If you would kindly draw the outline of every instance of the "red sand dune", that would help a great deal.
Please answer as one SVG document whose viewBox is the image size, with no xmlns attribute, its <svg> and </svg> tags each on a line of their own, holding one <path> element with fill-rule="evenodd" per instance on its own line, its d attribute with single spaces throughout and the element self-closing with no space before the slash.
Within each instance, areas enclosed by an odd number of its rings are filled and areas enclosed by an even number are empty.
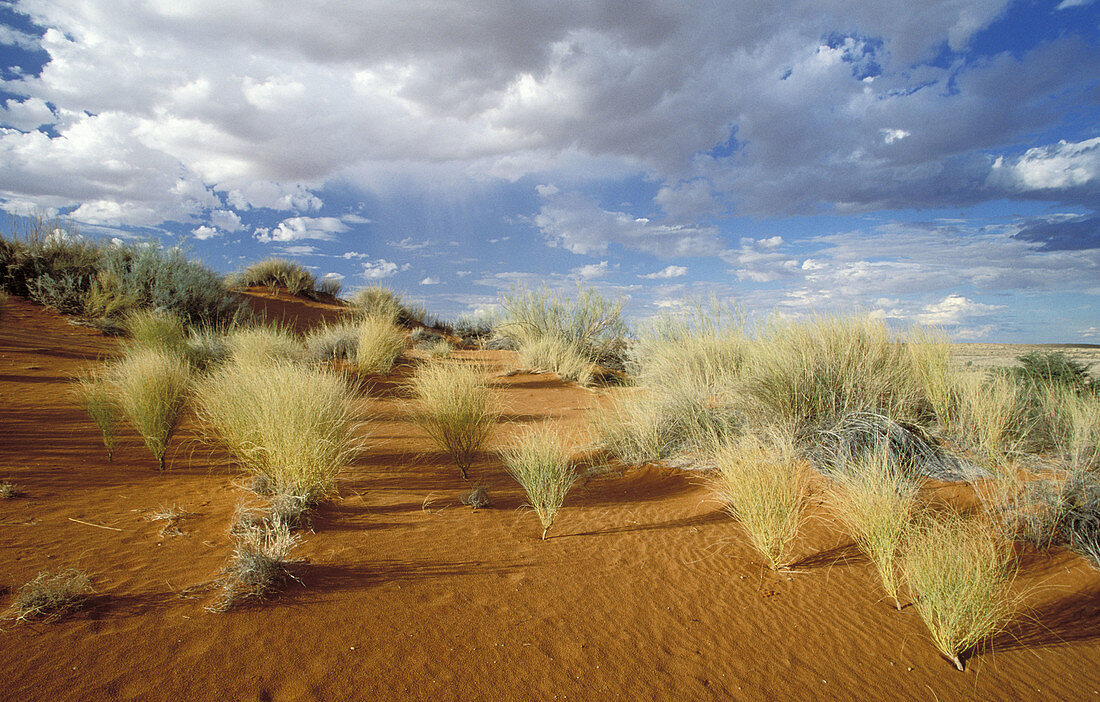
<svg viewBox="0 0 1100 702">
<path fill-rule="evenodd" d="M 409 401 L 394 380 L 377 382 L 362 405 L 369 450 L 345 472 L 338 497 L 318 509 L 299 553 L 298 578 L 270 600 L 217 615 L 204 610 L 210 595 L 186 596 L 186 588 L 214 578 L 231 551 L 228 527 L 238 500 L 249 498 L 226 455 L 201 441 L 189 422 L 174 442 L 163 474 L 135 434 L 125 433 L 113 463 L 107 463 L 97 429 L 70 396 L 69 378 L 113 350 L 117 343 L 16 298 L 6 301 L 0 326 L 0 478 L 20 485 L 26 496 L 0 502 L 0 585 L 15 589 L 42 570 L 74 565 L 90 573 L 96 590 L 87 608 L 55 622 L 0 622 L 0 698 L 14 700 L 587 699 L 1094 699 L 1100 692 L 1100 575 L 1074 555 L 1060 552 L 1025 557 L 1020 583 L 1033 610 L 958 672 L 935 651 L 913 607 L 897 613 L 881 594 L 874 571 L 820 509 L 795 544 L 803 559 L 793 574 L 766 571 L 736 525 L 711 501 L 697 475 L 659 467 L 596 476 L 574 487 L 548 541 L 498 460 L 487 454 L 473 466 L 471 484 L 487 485 L 494 506 L 475 512 L 458 502 L 470 487 L 407 419 Z M 494 380 L 507 412 L 497 440 L 532 422 L 553 422 L 584 444 L 587 415 L 600 410 L 600 396 L 545 375 L 516 374 Z M 142 519 L 143 511 L 174 505 L 194 514 L 181 522 L 183 536 L 160 536 L 160 524 Z M 320 318 L 319 306 L 279 298 L 285 318 Z M 508 366 L 507 355 L 463 352 L 462 356 Z"/>
</svg>

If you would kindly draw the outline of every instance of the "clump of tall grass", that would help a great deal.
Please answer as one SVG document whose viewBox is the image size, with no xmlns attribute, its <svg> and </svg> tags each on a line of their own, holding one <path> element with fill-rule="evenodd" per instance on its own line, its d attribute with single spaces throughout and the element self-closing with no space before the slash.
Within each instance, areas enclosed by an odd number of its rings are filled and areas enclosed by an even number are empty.
<svg viewBox="0 0 1100 702">
<path fill-rule="evenodd" d="M 886 594 L 893 600 L 897 609 L 901 609 L 897 568 L 897 559 L 905 542 L 916 506 L 917 483 L 898 464 L 888 444 L 884 442 L 861 454 L 850 455 L 841 467 L 831 473 L 832 480 L 826 491 L 826 499 L 841 523 L 876 567 Z"/>
<path fill-rule="evenodd" d="M 764 557 L 771 568 L 777 570 L 788 565 L 787 548 L 796 536 L 802 520 L 808 496 L 808 477 L 806 464 L 797 457 L 793 439 L 786 431 L 772 430 L 762 437 L 746 434 L 722 442 L 714 448 L 714 459 L 717 469 L 710 489 L 731 516 L 740 521 L 751 541 Z"/>
<path fill-rule="evenodd" d="M 589 364 L 598 364 L 615 369 L 622 369 L 626 343 L 627 330 L 621 314 L 622 301 L 613 302 L 606 300 L 593 289 L 580 290 L 576 298 L 565 298 L 555 295 L 545 288 L 535 292 L 517 286 L 502 298 L 504 318 L 496 331 L 513 340 L 522 355 L 524 347 L 537 349 L 537 343 L 544 340 L 555 349 L 552 354 L 548 348 L 538 351 L 549 364 L 559 357 L 572 365 L 577 364 L 573 357 L 577 357 Z M 558 368 L 547 366 L 543 369 L 561 373 Z"/>
<path fill-rule="evenodd" d="M 1033 420 L 1029 433 L 1034 449 L 1053 449 L 1071 468 L 1092 469 L 1100 467 L 1100 395 L 1090 392 L 1082 393 L 1064 385 L 1048 385 L 1035 388 L 1032 413 Z"/>
<path fill-rule="evenodd" d="M 26 620 L 42 617 L 55 619 L 83 606 L 91 589 L 91 581 L 87 574 L 82 571 L 70 568 L 52 572 L 43 570 L 32 580 L 19 589 L 7 613 L 9 617 L 18 620 Z"/>
<path fill-rule="evenodd" d="M 556 373 L 564 380 L 586 385 L 591 383 L 596 370 L 593 363 L 586 358 L 577 344 L 557 336 L 545 336 L 522 340 L 516 349 L 522 364 L 530 368 L 545 370 Z"/>
<path fill-rule="evenodd" d="M 316 285 L 316 292 L 335 298 L 338 298 L 343 286 L 341 280 L 336 277 L 326 275 L 319 280 Z"/>
<path fill-rule="evenodd" d="M 417 323 L 424 323 L 428 316 L 427 310 L 422 305 L 408 302 L 391 289 L 381 286 L 371 286 L 360 290 L 350 299 L 351 312 L 357 316 L 387 318 L 394 324 L 407 327 Z"/>
<path fill-rule="evenodd" d="M 291 295 L 301 295 L 313 292 L 316 285 L 316 277 L 298 263 L 285 259 L 273 257 L 251 264 L 242 270 L 228 277 L 226 282 L 232 288 L 245 288 L 255 286 L 265 286 L 270 288 L 285 287 Z"/>
<path fill-rule="evenodd" d="M 542 539 L 545 540 L 549 530 L 553 525 L 567 493 L 577 476 L 569 454 L 558 435 L 548 427 L 536 427 L 524 433 L 511 444 L 500 451 L 505 466 L 525 491 L 530 505 L 538 517 L 543 528 Z"/>
<path fill-rule="evenodd" d="M 355 393 L 346 380 L 334 373 L 284 360 L 273 360 L 262 363 L 230 363 L 219 367 L 199 382 L 195 392 L 199 414 L 211 433 L 220 439 L 246 470 L 267 480 L 276 494 L 294 495 L 313 500 L 331 491 L 342 468 L 360 452 L 362 443 L 356 435 Z"/>
<path fill-rule="evenodd" d="M 948 434 L 953 432 L 958 422 L 958 404 L 957 375 L 950 365 L 951 352 L 949 342 L 945 334 L 940 330 L 917 327 L 911 331 L 905 346 L 909 352 L 913 373 L 919 389 L 919 394 L 927 405 L 931 418 L 935 419 L 943 433 Z"/>
<path fill-rule="evenodd" d="M 454 347 L 450 342 L 445 339 L 438 339 L 429 343 L 425 346 L 424 350 L 431 359 L 444 359 L 450 356 L 454 352 Z"/>
<path fill-rule="evenodd" d="M 930 518 L 912 532 L 903 557 L 903 572 L 917 611 L 925 622 L 935 645 L 960 671 L 964 669 L 964 656 L 989 637 L 1004 629 L 1015 612 L 1016 604 L 1008 591 L 1017 569 L 1012 551 L 1005 542 L 1001 541 L 987 523 L 974 519 L 966 519 L 953 514 L 942 514 Z"/>
<path fill-rule="evenodd" d="M 391 369 L 396 361 L 406 349 L 406 340 L 404 332 L 387 316 L 369 315 L 362 318 L 358 325 L 358 340 L 355 358 L 355 364 L 360 373 L 368 374 L 385 373 Z"/>
<path fill-rule="evenodd" d="M 996 461 L 1010 453 L 1019 445 L 1021 438 L 1020 428 L 1022 409 L 1016 384 L 1003 376 L 996 375 L 964 374 L 957 381 L 958 399 L 956 430 L 957 436 L 963 443 L 988 458 Z"/>
<path fill-rule="evenodd" d="M 913 368 L 912 353 L 905 344 L 895 342 L 883 322 L 868 318 L 817 317 L 809 321 L 795 322 L 773 321 L 761 336 L 751 357 L 743 369 L 741 387 L 745 393 L 746 407 L 757 424 L 781 424 L 793 426 L 802 439 L 816 430 L 832 428 L 843 417 L 859 412 L 871 412 L 899 420 L 920 420 L 923 405 L 920 386 Z"/>
<path fill-rule="evenodd" d="M 326 321 L 310 330 L 305 337 L 306 356 L 315 361 L 352 360 L 355 358 L 359 340 L 359 326 L 352 322 L 330 323 Z"/>
<path fill-rule="evenodd" d="M 291 559 L 291 552 L 302 543 L 301 536 L 291 531 L 290 526 L 276 516 L 256 519 L 248 518 L 238 520 L 231 532 L 235 541 L 233 554 L 217 581 L 222 589 L 209 610 L 215 612 L 224 612 L 244 600 L 261 599 L 269 594 L 281 583 L 295 578 L 289 567 L 297 561 Z"/>
<path fill-rule="evenodd" d="M 108 461 L 112 461 L 114 448 L 117 440 L 118 428 L 122 418 L 122 412 L 112 388 L 111 382 L 103 370 L 97 369 L 78 377 L 75 382 L 75 391 L 79 402 L 95 423 L 101 432 L 104 445 L 107 451 Z"/>
<path fill-rule="evenodd" d="M 190 328 L 185 344 L 185 355 L 194 367 L 199 370 L 205 370 L 226 360 L 231 356 L 231 350 L 228 338 L 229 332 L 228 328 L 211 325 L 201 325 Z"/>
<path fill-rule="evenodd" d="M 264 325 L 238 329 L 229 334 L 226 339 L 230 357 L 234 362 L 244 364 L 259 364 L 286 361 L 298 362 L 304 360 L 304 348 L 296 333 L 288 327 L 276 325 Z"/>
<path fill-rule="evenodd" d="M 165 468 L 164 458 L 170 440 L 185 409 L 190 383 L 190 365 L 178 356 L 155 348 L 137 348 L 110 367 L 109 374 L 112 393 L 123 414 L 140 434 L 153 455 L 158 461 L 161 471 Z"/>
<path fill-rule="evenodd" d="M 182 318 L 176 313 L 143 309 L 139 309 L 130 313 L 125 320 L 131 346 L 142 348 L 154 348 L 182 356 L 187 355 L 187 346 L 188 330 Z"/>
<path fill-rule="evenodd" d="M 463 479 L 468 479 L 468 470 L 477 454 L 487 443 L 499 413 L 493 401 L 484 371 L 475 367 L 444 362 L 429 362 L 418 367 L 410 382 L 410 389 L 419 402 L 412 413 L 412 418 L 428 435 L 437 446 L 451 456 L 459 467 Z"/>
</svg>

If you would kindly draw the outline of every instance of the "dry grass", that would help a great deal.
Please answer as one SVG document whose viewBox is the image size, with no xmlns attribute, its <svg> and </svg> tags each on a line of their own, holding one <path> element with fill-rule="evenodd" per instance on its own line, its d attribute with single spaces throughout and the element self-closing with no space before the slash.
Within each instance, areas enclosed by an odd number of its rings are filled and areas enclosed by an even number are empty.
<svg viewBox="0 0 1100 702">
<path fill-rule="evenodd" d="M 964 669 L 964 657 L 982 642 L 1003 629 L 1016 611 L 1016 603 L 1008 592 L 1016 567 L 1011 549 L 986 522 L 963 518 L 953 514 L 943 514 L 930 518 L 912 533 L 903 558 L 903 569 L 915 608 L 925 622 L 935 645 L 960 671 Z"/>
<path fill-rule="evenodd" d="M 1019 427 L 1022 408 L 1016 382 L 1001 375 L 991 375 L 965 374 L 958 379 L 957 437 L 966 445 L 994 461 L 1000 460 L 1015 449 L 1020 441 Z"/>
<path fill-rule="evenodd" d="M 435 444 L 454 459 L 464 479 L 468 479 L 468 469 L 479 451 L 486 445 L 500 412 L 494 404 L 484 371 L 475 367 L 445 362 L 429 362 L 418 367 L 410 383 L 410 389 L 419 402 L 412 414 L 412 419 L 425 431 Z"/>
<path fill-rule="evenodd" d="M 807 465 L 797 457 L 792 438 L 785 432 L 774 430 L 761 437 L 746 435 L 724 441 L 715 448 L 714 454 L 717 470 L 711 486 L 712 492 L 734 518 L 740 521 L 751 541 L 774 570 L 788 566 L 787 547 L 796 535 L 801 524 L 808 495 Z"/>
<path fill-rule="evenodd" d="M 324 322 L 310 330 L 305 336 L 305 345 L 307 357 L 312 361 L 355 360 L 359 339 L 359 328 L 357 324 L 349 322 L 333 323 Z"/>
<path fill-rule="evenodd" d="M 166 450 L 185 408 L 190 382 L 190 366 L 185 360 L 168 352 L 152 348 L 138 348 L 113 365 L 108 372 L 112 393 L 123 414 L 140 434 L 163 471 Z"/>
<path fill-rule="evenodd" d="M 109 380 L 102 369 L 95 369 L 77 378 L 74 390 L 81 405 L 90 416 L 100 431 L 107 453 L 108 461 L 112 461 L 114 448 L 117 440 L 118 428 L 122 418 L 122 412 Z"/>
<path fill-rule="evenodd" d="M 226 341 L 229 348 L 230 357 L 234 362 L 244 364 L 258 364 L 285 361 L 301 361 L 305 358 L 303 346 L 297 335 L 288 327 L 277 325 L 270 325 L 239 329 L 228 335 Z"/>
<path fill-rule="evenodd" d="M 886 594 L 893 599 L 897 610 L 901 609 L 897 571 L 897 560 L 908 533 L 916 506 L 917 484 L 905 474 L 886 444 L 880 444 L 871 451 L 847 461 L 843 469 L 831 472 L 832 482 L 826 491 L 826 500 L 858 546 L 876 566 Z"/>
<path fill-rule="evenodd" d="M 183 356 L 186 352 L 187 328 L 183 318 L 174 313 L 142 309 L 131 312 L 126 319 L 126 328 L 129 335 L 130 347 L 158 349 Z"/>
<path fill-rule="evenodd" d="M 209 610 L 215 612 L 224 612 L 243 601 L 263 598 L 288 579 L 295 579 L 289 568 L 295 561 L 290 558 L 291 553 L 302 541 L 300 536 L 292 532 L 288 525 L 275 516 L 256 518 L 246 512 L 238 511 L 238 519 L 231 530 L 235 540 L 234 551 L 218 582 L 222 589 Z"/>
<path fill-rule="evenodd" d="M 75 569 L 65 569 L 53 572 L 42 571 L 35 578 L 20 588 L 6 614 L 10 618 L 18 620 L 27 620 L 42 617 L 49 619 L 55 619 L 83 606 L 91 589 L 91 582 L 86 573 Z"/>
<path fill-rule="evenodd" d="M 21 496 L 21 492 L 15 484 L 9 481 L 0 483 L 0 499 L 12 499 Z"/>
<path fill-rule="evenodd" d="M 358 324 L 358 342 L 355 357 L 355 365 L 359 372 L 365 374 L 388 373 L 396 361 L 406 349 L 406 338 L 404 332 L 396 326 L 390 318 L 377 315 L 367 315 Z"/>
<path fill-rule="evenodd" d="M 546 539 L 547 533 L 554 523 L 567 493 L 577 476 L 569 454 L 558 435 L 547 427 L 535 427 L 521 435 L 513 444 L 502 449 L 500 453 L 507 469 L 525 490 L 529 504 L 537 515 L 543 527 L 542 540 Z"/>
<path fill-rule="evenodd" d="M 1034 430 L 1042 433 L 1041 444 L 1048 445 L 1073 469 L 1092 469 L 1100 467 L 1100 393 L 1078 392 L 1071 388 L 1055 386 L 1047 386 L 1037 389 L 1037 425 Z"/>
<path fill-rule="evenodd" d="M 363 443 L 357 436 L 354 406 L 356 395 L 346 380 L 334 373 L 286 361 L 271 361 L 263 363 L 231 363 L 217 369 L 199 383 L 196 392 L 199 414 L 209 428 L 229 449 L 246 470 L 268 480 L 274 492 L 314 499 L 331 491 L 342 467 L 359 453 Z"/>
<path fill-rule="evenodd" d="M 517 354 L 524 367 L 533 369 L 550 371 L 557 374 L 564 380 L 586 385 L 592 382 L 595 371 L 594 364 L 586 358 L 582 349 L 578 344 L 558 336 L 549 335 L 522 339 L 517 348 Z"/>
</svg>

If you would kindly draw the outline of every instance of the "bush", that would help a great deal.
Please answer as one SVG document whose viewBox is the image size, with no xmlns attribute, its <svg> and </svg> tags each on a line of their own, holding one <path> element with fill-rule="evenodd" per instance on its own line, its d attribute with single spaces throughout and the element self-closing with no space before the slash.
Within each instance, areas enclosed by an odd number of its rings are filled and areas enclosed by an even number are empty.
<svg viewBox="0 0 1100 702">
<path fill-rule="evenodd" d="M 771 431 L 762 439 L 750 434 L 721 442 L 715 449 L 713 456 L 718 467 L 711 486 L 712 491 L 731 516 L 740 521 L 751 541 L 764 557 L 772 569 L 778 570 L 789 564 L 785 549 L 796 536 L 802 520 L 807 498 L 808 480 L 806 465 L 797 458 L 792 438 L 781 431 Z"/>
<path fill-rule="evenodd" d="M 359 329 L 357 324 L 346 322 L 335 324 L 325 322 L 306 333 L 305 341 L 306 353 L 308 358 L 315 361 L 355 360 L 358 345 Z"/>
<path fill-rule="evenodd" d="M 108 378 L 102 370 L 94 370 L 76 379 L 75 391 L 80 404 L 86 410 L 101 432 L 103 442 L 108 454 L 108 462 L 112 460 L 121 418 L 121 410 Z"/>
<path fill-rule="evenodd" d="M 342 289 L 342 284 L 340 278 L 325 276 L 316 284 L 316 292 L 336 298 L 338 298 Z"/>
<path fill-rule="evenodd" d="M 86 573 L 75 569 L 65 569 L 54 572 L 43 571 L 20 589 L 8 611 L 11 617 L 18 620 L 26 620 L 41 617 L 54 619 L 82 606 L 91 590 L 91 582 Z"/>
<path fill-rule="evenodd" d="M 522 363 L 529 368 L 549 371 L 557 374 L 564 380 L 586 385 L 591 383 L 595 373 L 594 364 L 586 358 L 577 344 L 556 336 L 546 336 L 521 340 L 516 350 Z"/>
<path fill-rule="evenodd" d="M 360 373 L 369 374 L 388 373 L 399 356 L 405 351 L 406 343 L 405 335 L 388 317 L 372 315 L 367 315 L 359 322 L 358 341 L 355 360 L 355 364 Z"/>
<path fill-rule="evenodd" d="M 149 348 L 140 348 L 133 351 L 112 366 L 109 371 L 111 390 L 123 414 L 142 436 L 147 446 L 158 461 L 160 470 L 165 468 L 164 459 L 167 447 L 185 408 L 190 381 L 190 368 L 187 362 L 179 357 L 161 350 Z"/>
<path fill-rule="evenodd" d="M 100 265 L 101 249 L 99 245 L 80 236 L 72 222 L 39 215 L 35 217 L 12 221 L 13 239 L 4 241 L 0 249 L 0 287 L 9 292 L 64 313 L 78 313 L 83 311 L 85 295 L 95 278 Z"/>
<path fill-rule="evenodd" d="M 421 305 L 407 303 L 391 289 L 380 286 L 371 286 L 360 290 L 353 296 L 350 302 L 353 313 L 359 316 L 384 318 L 399 326 L 410 326 L 414 323 L 423 323 L 427 317 L 427 310 Z"/>
<path fill-rule="evenodd" d="M 898 466 L 888 444 L 880 443 L 871 452 L 851 457 L 842 468 L 831 473 L 833 481 L 826 491 L 827 501 L 859 547 L 876 566 L 886 594 L 893 599 L 897 609 L 901 610 L 896 560 L 905 541 L 916 505 L 917 483 L 907 476 L 902 467 Z"/>
<path fill-rule="evenodd" d="M 410 383 L 410 389 L 419 402 L 412 414 L 412 420 L 421 427 L 438 447 L 449 454 L 456 462 L 464 479 L 468 479 L 468 470 L 475 456 L 486 444 L 499 414 L 493 403 L 484 373 L 477 368 L 441 362 L 431 362 L 418 367 Z"/>
<path fill-rule="evenodd" d="M 260 363 L 229 363 L 217 368 L 197 385 L 196 396 L 199 413 L 211 433 L 222 441 L 246 470 L 267 480 L 275 493 L 316 499 L 332 489 L 342 468 L 360 452 L 362 443 L 355 435 L 357 425 L 354 412 L 355 394 L 346 381 L 334 373 L 282 360 L 271 360 Z"/>
<path fill-rule="evenodd" d="M 305 295 L 313 292 L 316 285 L 315 277 L 298 263 L 280 258 L 270 258 L 249 265 L 238 273 L 228 276 L 226 284 L 234 288 L 245 288 L 255 286 L 265 286 L 270 288 L 285 287 L 292 295 Z"/>
<path fill-rule="evenodd" d="M 546 539 L 547 533 L 553 524 L 569 489 L 576 478 L 576 472 L 571 462 L 570 457 L 557 434 L 546 427 L 536 427 L 524 433 L 511 445 L 501 450 L 502 459 L 509 471 L 526 492 L 530 505 L 537 515 L 543 527 L 542 540 Z"/>
<path fill-rule="evenodd" d="M 1009 587 L 1015 573 L 1015 562 L 1010 548 L 998 539 L 986 523 L 945 514 L 930 519 L 912 533 L 903 558 L 903 570 L 917 611 L 925 622 L 935 645 L 960 671 L 964 669 L 963 657 L 980 643 L 1003 629 L 1015 611 L 1015 604 L 1009 595 Z"/>
<path fill-rule="evenodd" d="M 1032 388 L 1045 387 L 1059 387 L 1079 393 L 1092 391 L 1097 385 L 1089 375 L 1091 364 L 1084 364 L 1068 357 L 1062 352 L 1042 352 L 1036 351 L 1016 357 L 1019 365 L 1009 369 L 1007 373 L 1021 384 Z"/>
<path fill-rule="evenodd" d="M 482 345 L 492 338 L 501 320 L 499 313 L 484 311 L 477 313 L 462 315 L 452 324 L 453 333 L 460 338 L 464 344 L 475 345 Z"/>
<path fill-rule="evenodd" d="M 535 348 L 540 342 L 559 349 L 568 350 L 568 355 L 577 357 L 589 364 L 598 364 L 620 371 L 623 367 L 627 330 L 621 314 L 622 301 L 609 302 L 592 289 L 580 290 L 576 299 L 563 299 L 544 289 L 534 292 L 518 287 L 503 297 L 504 320 L 498 327 L 498 332 L 512 340 L 517 348 Z M 545 366 L 544 370 L 559 372 L 557 368 Z M 554 359 L 554 353 L 546 358 Z"/>
<path fill-rule="evenodd" d="M 287 361 L 296 362 L 304 361 L 304 349 L 295 332 L 286 326 L 271 325 L 273 326 L 259 326 L 237 329 L 226 338 L 230 358 L 236 363 L 245 364 L 261 364 Z"/>
</svg>

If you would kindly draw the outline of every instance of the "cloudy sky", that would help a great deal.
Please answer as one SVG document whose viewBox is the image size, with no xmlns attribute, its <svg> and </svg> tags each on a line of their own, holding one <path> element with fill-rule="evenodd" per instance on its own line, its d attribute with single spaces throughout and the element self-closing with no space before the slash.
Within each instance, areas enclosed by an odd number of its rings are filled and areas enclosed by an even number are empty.
<svg viewBox="0 0 1100 702">
<path fill-rule="evenodd" d="M 959 340 L 1100 342 L 1100 3 L 1089 0 L 814 0 L 810 1 L 434 0 L 16 0 L 0 5 L 0 208 L 17 215 L 44 210 L 72 216 L 86 235 L 162 237 L 224 272 L 270 256 L 291 256 L 321 275 L 341 276 L 346 291 L 381 282 L 449 317 L 492 304 L 514 283 L 574 291 L 579 283 L 625 299 L 631 316 L 644 317 L 692 296 L 720 295 L 759 315 L 861 310 L 883 316 L 900 328 L 915 322 L 942 326 Z"/>
</svg>

